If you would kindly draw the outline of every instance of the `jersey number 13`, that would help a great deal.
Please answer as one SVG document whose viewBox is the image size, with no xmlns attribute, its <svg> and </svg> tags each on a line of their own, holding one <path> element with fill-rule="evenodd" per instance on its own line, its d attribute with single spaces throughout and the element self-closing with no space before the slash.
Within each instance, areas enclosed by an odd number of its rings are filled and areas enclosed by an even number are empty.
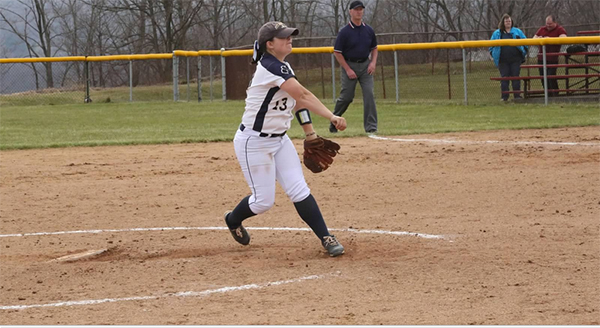
<svg viewBox="0 0 600 328">
<path fill-rule="evenodd" d="M 282 104 L 283 105 L 279 106 L 280 100 L 276 101 L 275 106 L 271 109 L 275 110 L 278 110 L 283 111 L 287 109 L 287 97 L 281 99 Z"/>
</svg>

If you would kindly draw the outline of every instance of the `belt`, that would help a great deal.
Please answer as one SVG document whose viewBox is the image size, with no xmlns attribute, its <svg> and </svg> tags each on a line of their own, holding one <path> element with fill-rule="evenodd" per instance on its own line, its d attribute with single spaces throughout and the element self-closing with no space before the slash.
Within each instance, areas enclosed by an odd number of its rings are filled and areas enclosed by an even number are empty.
<svg viewBox="0 0 600 328">
<path fill-rule="evenodd" d="M 277 134 L 270 134 L 259 132 L 259 136 L 262 137 L 271 137 L 269 138 L 276 137 L 281 137 L 285 135 L 287 131 L 285 131 L 285 132 Z M 242 124 L 240 126 L 240 130 L 243 131 L 247 128 Z M 258 132 L 257 130 L 256 132 Z"/>
<path fill-rule="evenodd" d="M 349 62 L 360 63 L 364 62 L 368 60 L 368 56 L 367 58 L 345 58 L 345 60 Z"/>
</svg>

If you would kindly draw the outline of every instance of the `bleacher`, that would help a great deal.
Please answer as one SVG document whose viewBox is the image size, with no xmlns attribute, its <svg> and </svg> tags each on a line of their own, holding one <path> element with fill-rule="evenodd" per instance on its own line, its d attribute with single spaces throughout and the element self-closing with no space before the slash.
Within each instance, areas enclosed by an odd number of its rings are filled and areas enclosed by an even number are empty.
<svg viewBox="0 0 600 328">
<path fill-rule="evenodd" d="M 600 61 L 591 62 L 590 59 L 600 56 L 600 51 L 585 51 L 571 53 L 567 52 L 547 53 L 547 57 L 556 56 L 565 58 L 563 64 L 547 64 L 547 68 L 564 68 L 565 74 L 547 75 L 548 80 L 565 80 L 565 87 L 557 89 L 549 89 L 547 93 L 559 96 L 588 95 L 591 94 L 600 94 Z M 542 64 L 521 65 L 522 72 L 520 77 L 491 77 L 490 80 L 498 81 L 509 80 L 523 80 L 523 89 L 519 91 L 506 91 L 502 93 L 514 94 L 519 93 L 525 98 L 540 96 L 544 96 L 545 92 L 541 84 L 539 85 L 541 89 L 533 89 L 531 81 L 544 80 L 543 75 L 539 74 L 539 69 L 544 67 Z M 600 30 L 576 32 L 578 36 L 587 35 L 600 35 Z M 522 73 L 524 69 L 526 74 Z M 534 69 L 533 73 L 530 69 Z"/>
</svg>

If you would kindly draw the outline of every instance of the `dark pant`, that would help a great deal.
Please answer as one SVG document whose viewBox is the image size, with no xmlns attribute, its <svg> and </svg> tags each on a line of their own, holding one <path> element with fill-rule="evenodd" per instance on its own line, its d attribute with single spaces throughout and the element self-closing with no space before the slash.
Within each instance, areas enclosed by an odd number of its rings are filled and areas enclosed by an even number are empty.
<svg viewBox="0 0 600 328">
<path fill-rule="evenodd" d="M 558 79 L 551 79 L 550 76 L 552 75 L 556 75 L 557 71 L 557 68 L 547 68 L 548 82 L 548 90 L 555 89 L 559 89 L 558 83 Z M 557 96 L 559 92 L 551 92 L 549 91 L 548 94 L 550 96 Z M 543 68 L 539 68 L 539 73 L 542 77 L 544 73 Z M 543 62 L 538 62 L 539 66 L 543 64 Z M 544 86 L 544 81 L 542 78 L 542 86 Z M 552 63 L 555 64 L 557 63 Z"/>
<path fill-rule="evenodd" d="M 360 83 L 363 95 L 363 108 L 364 106 L 363 122 L 364 128 L 366 132 L 376 132 L 378 124 L 376 105 L 374 94 L 374 82 L 373 75 L 368 74 L 368 65 L 370 64 L 370 60 L 366 61 L 361 63 L 350 62 L 349 60 L 348 64 L 352 70 L 356 73 L 357 77 L 356 79 L 350 79 L 344 69 L 341 69 L 341 90 L 340 95 L 336 102 L 334 110 L 334 115 L 341 116 L 345 113 L 354 97 L 357 82 Z M 330 130 L 335 128 L 332 123 L 330 125 Z"/>
<path fill-rule="evenodd" d="M 510 63 L 500 62 L 498 67 L 502 77 L 516 77 L 520 76 L 520 70 L 521 62 L 516 62 Z M 503 93 L 509 91 L 509 82 L 511 81 L 506 80 L 502 80 L 501 83 L 502 99 L 507 100 L 509 97 L 509 93 Z M 520 91 L 521 81 L 519 80 L 512 80 L 512 85 L 513 91 Z M 520 93 L 515 93 L 513 98 L 521 98 Z"/>
</svg>

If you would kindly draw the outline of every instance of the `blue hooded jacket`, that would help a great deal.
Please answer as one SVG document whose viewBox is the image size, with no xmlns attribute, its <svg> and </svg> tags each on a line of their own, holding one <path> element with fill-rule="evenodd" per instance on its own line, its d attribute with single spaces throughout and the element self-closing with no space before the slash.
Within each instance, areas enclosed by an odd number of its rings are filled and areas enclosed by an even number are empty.
<svg viewBox="0 0 600 328">
<path fill-rule="evenodd" d="M 499 64 L 501 50 L 501 46 L 496 46 L 494 47 L 489 47 L 490 54 L 493 58 L 495 65 L 498 66 Z M 513 39 L 525 39 L 527 38 L 523 32 L 519 28 L 512 27 L 510 33 Z M 494 40 L 501 39 L 501 32 L 498 28 L 492 35 L 490 40 Z M 517 48 L 522 52 L 523 58 L 526 58 L 529 46 L 518 46 Z"/>
</svg>

